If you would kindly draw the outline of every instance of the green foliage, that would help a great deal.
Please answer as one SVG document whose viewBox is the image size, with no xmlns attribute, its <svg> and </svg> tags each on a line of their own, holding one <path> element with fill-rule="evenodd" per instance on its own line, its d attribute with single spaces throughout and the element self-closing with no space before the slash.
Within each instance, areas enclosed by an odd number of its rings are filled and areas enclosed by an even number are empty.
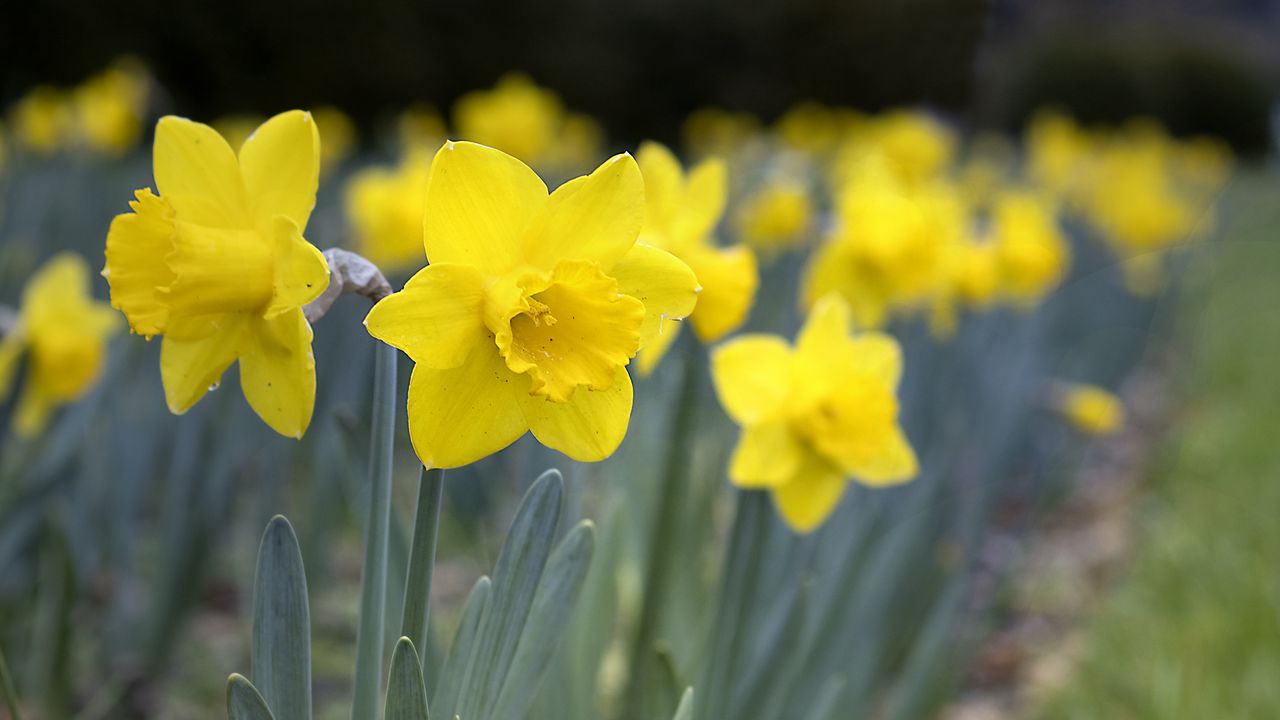
<svg viewBox="0 0 1280 720">
<path fill-rule="evenodd" d="M 384 720 L 429 720 L 428 704 L 421 666 L 412 641 L 407 637 L 401 637 L 394 649 L 390 665 L 387 697 L 383 716 Z"/>
<path fill-rule="evenodd" d="M 277 720 L 311 720 L 311 660 L 309 603 L 301 553 L 292 527 L 284 517 L 276 516 L 269 523 L 263 535 L 258 558 L 254 595 L 252 655 L 252 674 L 255 686 L 268 707 L 274 708 Z"/>
<path fill-rule="evenodd" d="M 238 674 L 232 674 L 229 679 L 227 685 L 227 704 L 229 720 L 274 720 L 274 717 L 262 696 L 249 680 Z"/>
</svg>

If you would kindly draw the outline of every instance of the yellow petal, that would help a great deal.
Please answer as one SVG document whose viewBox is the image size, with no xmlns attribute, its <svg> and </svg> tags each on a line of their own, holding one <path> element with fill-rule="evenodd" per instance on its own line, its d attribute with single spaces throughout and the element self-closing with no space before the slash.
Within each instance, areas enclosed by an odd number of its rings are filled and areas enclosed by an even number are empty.
<svg viewBox="0 0 1280 720">
<path fill-rule="evenodd" d="M 292 220 L 300 233 L 304 233 L 315 202 L 320 166 L 320 140 L 316 124 L 310 113 L 294 110 L 276 115 L 257 128 L 244 143 L 239 152 L 239 165 L 247 198 L 255 224 L 265 233 L 271 233 L 276 215 L 283 215 Z"/>
<path fill-rule="evenodd" d="M 4 401 L 9 395 L 19 366 L 22 354 L 26 348 L 26 340 L 18 330 L 12 330 L 0 339 L 0 402 Z"/>
<path fill-rule="evenodd" d="M 852 331 L 849 308 L 842 298 L 833 294 L 828 294 L 820 299 L 810 312 L 796 340 L 797 377 L 803 379 L 802 385 L 813 392 L 806 392 L 806 398 L 818 397 L 827 392 L 830 388 L 843 382 L 843 377 L 855 361 L 853 344 L 850 335 Z"/>
<path fill-rule="evenodd" d="M 483 320 L 485 293 L 484 278 L 478 270 L 467 265 L 432 264 L 418 272 L 402 290 L 379 301 L 366 316 L 365 325 L 372 336 L 401 350 L 422 367 L 437 369 L 453 368 L 463 363 L 475 347 L 491 339 Z"/>
<path fill-rule="evenodd" d="M 157 123 L 153 152 L 154 172 L 159 193 L 175 210 L 182 220 L 213 227 L 246 227 L 251 223 L 239 166 L 234 151 L 218 133 L 206 125 L 175 116 L 166 116 Z"/>
<path fill-rule="evenodd" d="M 718 398 L 729 416 L 742 425 L 754 425 L 779 416 L 784 411 L 792 385 L 792 350 L 782 338 L 770 335 L 746 335 L 733 339 L 712 351 L 712 374 Z"/>
<path fill-rule="evenodd" d="M 532 170 L 518 160 L 497 150 L 469 142 L 448 142 L 439 150 L 433 162 L 426 193 L 423 242 L 430 263 L 455 263 L 475 266 L 488 275 L 502 275 L 517 263 L 524 236 L 546 210 L 547 192 L 545 185 Z"/>
<path fill-rule="evenodd" d="M 241 354 L 248 317 L 241 313 L 228 313 L 187 320 L 174 321 L 163 340 L 160 361 L 162 382 L 165 390 L 166 400 L 172 413 L 183 414 L 217 384 L 225 369 Z"/>
<path fill-rule="evenodd" d="M 744 322 L 753 303 L 758 280 L 755 255 L 743 245 L 725 248 L 699 248 L 683 257 L 693 270 L 702 288 L 695 311 L 691 317 L 694 329 L 704 343 L 714 342 L 738 327 Z"/>
<path fill-rule="evenodd" d="M 603 390 L 614 384 L 616 368 L 627 364 L 639 349 L 639 329 L 644 317 L 644 306 L 636 298 L 618 293 L 616 281 L 603 274 L 594 262 L 565 260 L 560 263 L 544 286 L 529 294 L 513 307 L 505 325 L 496 327 L 495 340 L 510 369 L 517 373 L 527 373 L 532 381 L 530 391 L 558 402 L 566 401 L 578 385 Z"/>
<path fill-rule="evenodd" d="M 657 331 L 637 355 L 637 368 L 642 376 L 648 376 L 655 369 L 679 335 L 684 323 L 680 320 L 663 318 L 659 323 Z"/>
<path fill-rule="evenodd" d="M 527 393 L 518 393 L 517 397 L 530 429 L 540 442 L 578 461 L 591 462 L 602 460 L 614 452 L 624 437 L 629 423 L 633 399 L 633 386 L 625 368 L 618 367 L 612 385 L 602 390 L 579 387 L 566 402 L 555 402 Z"/>
<path fill-rule="evenodd" d="M 22 295 L 22 315 L 26 326 L 33 327 L 43 321 L 64 314 L 68 306 L 85 304 L 89 281 L 88 265 L 80 256 L 70 252 L 62 252 L 47 261 L 27 282 Z"/>
<path fill-rule="evenodd" d="M 684 192 L 684 176 L 679 162 L 668 148 L 655 142 L 644 142 L 638 150 L 636 158 L 643 177 L 645 187 L 646 207 L 645 227 L 647 232 L 654 230 L 663 233 L 669 233 Z"/>
<path fill-rule="evenodd" d="M 913 479 L 919 472 L 917 457 L 907 438 L 900 428 L 894 428 L 886 434 L 876 451 L 870 454 L 861 462 L 845 469 L 858 481 L 865 485 L 878 487 L 899 484 Z"/>
<path fill-rule="evenodd" d="M 174 224 L 172 207 L 147 189 L 136 191 L 136 201 L 131 202 L 134 212 L 116 216 L 110 226 L 106 243 L 106 266 L 103 273 L 110 285 L 112 305 L 124 312 L 133 331 L 148 338 L 164 332 L 169 313 L 167 302 L 159 294 L 159 290 L 170 286 L 175 278 L 164 260 L 173 247 Z"/>
<path fill-rule="evenodd" d="M 272 299 L 264 315 L 269 318 L 291 309 L 298 308 L 314 300 L 327 288 L 329 280 L 329 267 L 323 254 L 302 237 L 299 227 L 290 216 L 278 215 L 274 217 L 273 228 L 275 246 Z"/>
<path fill-rule="evenodd" d="M 804 462 L 805 450 L 784 422 L 770 422 L 744 427 L 731 459 L 729 469 L 729 478 L 737 486 L 747 488 L 771 488 L 780 486 L 792 480 Z"/>
<path fill-rule="evenodd" d="M 823 523 L 837 507 L 845 489 L 846 483 L 839 470 L 817 457 L 809 456 L 796 475 L 791 481 L 773 489 L 772 493 L 775 504 L 784 521 L 795 531 L 802 534 L 811 532 Z"/>
<path fill-rule="evenodd" d="M 251 407 L 273 430 L 287 437 L 301 438 L 308 426 L 313 412 L 316 389 L 315 367 L 311 344 L 313 335 L 301 309 L 295 308 L 269 319 L 253 318 L 242 341 L 243 349 L 240 356 L 240 374 L 242 390 Z"/>
<path fill-rule="evenodd" d="M 866 332 L 857 335 L 852 339 L 850 356 L 853 360 L 855 370 L 859 377 L 866 377 L 896 388 L 902 373 L 902 354 L 900 344 L 891 336 L 878 332 Z"/>
<path fill-rule="evenodd" d="M 609 272 L 617 281 L 619 292 L 636 298 L 645 305 L 645 317 L 640 329 L 640 346 L 642 350 L 654 343 L 658 336 L 662 318 L 672 322 L 686 317 L 694 310 L 698 297 L 698 283 L 693 271 L 682 261 L 665 251 L 643 244 L 635 244 Z"/>
<path fill-rule="evenodd" d="M 468 464 L 505 448 L 526 432 L 528 426 L 515 397 L 527 381 L 511 372 L 495 349 L 480 345 L 462 365 L 449 370 L 434 370 L 421 365 L 415 366 L 410 381 L 408 400 L 409 431 L 414 450 L 426 468 L 453 468 Z"/>
<path fill-rule="evenodd" d="M 15 406 L 13 421 L 13 431 L 20 438 L 28 439 L 38 436 L 45 428 L 55 405 L 54 399 L 48 395 L 38 383 L 32 382 L 26 382 L 23 387 Z"/>
<path fill-rule="evenodd" d="M 644 184 L 635 161 L 629 155 L 621 154 L 608 160 L 588 176 L 563 185 L 550 195 L 549 212 L 545 233 L 525 237 L 524 261 L 538 268 L 550 270 L 562 259 L 596 260 L 606 271 L 633 247 L 644 220 Z"/>
<path fill-rule="evenodd" d="M 700 241 L 712 232 L 724 211 L 727 195 L 727 171 L 723 162 L 715 157 L 702 162 L 691 170 L 688 177 L 683 208 L 678 217 L 675 235 L 695 242 Z"/>
</svg>

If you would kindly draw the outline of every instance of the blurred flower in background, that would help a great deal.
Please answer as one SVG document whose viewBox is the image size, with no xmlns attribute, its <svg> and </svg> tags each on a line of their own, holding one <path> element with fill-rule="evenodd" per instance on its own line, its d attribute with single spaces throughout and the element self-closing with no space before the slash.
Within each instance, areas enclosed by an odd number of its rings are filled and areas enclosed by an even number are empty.
<svg viewBox="0 0 1280 720">
<path fill-rule="evenodd" d="M 815 223 L 815 212 L 809 189 L 801 182 L 785 179 L 771 180 L 763 187 L 739 203 L 734 219 L 740 236 L 746 244 L 761 254 L 773 255 L 783 251 L 795 248 L 805 243 Z"/>
<path fill-rule="evenodd" d="M 119 318 L 107 303 L 94 300 L 91 294 L 91 280 L 88 265 L 80 255 L 62 252 L 48 261 L 30 278 L 22 295 L 21 308 L 11 327 L 0 329 L 0 401 L 11 393 L 23 355 L 27 356 L 27 373 L 19 394 L 12 427 L 19 437 L 33 437 L 43 430 L 51 413 L 60 405 L 74 401 L 84 394 L 101 376 L 106 360 L 108 339 L 120 328 Z"/>
<path fill-rule="evenodd" d="M 354 233 L 354 246 L 356 250 L 387 272 L 402 272 L 421 267 L 425 258 L 423 242 L 423 217 L 427 184 L 434 152 L 421 146 L 414 146 L 407 150 L 399 165 L 393 168 L 371 167 L 356 172 L 348 182 L 345 192 L 345 208 Z"/>
<path fill-rule="evenodd" d="M 15 143 L 27 150 L 39 154 L 52 154 L 70 142 L 74 126 L 74 115 L 65 93 L 51 86 L 39 86 L 29 92 L 10 108 L 9 115 Z"/>
<path fill-rule="evenodd" d="M 345 112 L 333 106 L 325 105 L 310 110 L 320 136 L 321 168 L 322 176 L 334 172 L 351 153 L 357 144 L 358 138 L 355 124 Z"/>
<path fill-rule="evenodd" d="M 459 99 L 453 109 L 454 124 L 459 137 L 498 149 L 536 167 L 568 165 L 598 158 L 603 134 L 593 119 L 567 112 L 557 93 L 538 86 L 527 76 L 519 73 L 510 73 L 501 77 L 493 89 L 472 91 Z"/>
<path fill-rule="evenodd" d="M 122 57 L 104 71 L 90 78 L 72 91 L 71 100 L 76 127 L 79 135 L 92 150 L 108 154 L 119 155 L 135 146 L 141 136 L 151 95 L 152 80 L 146 68 L 138 59 Z"/>
<path fill-rule="evenodd" d="M 1055 387 L 1052 394 L 1054 406 L 1068 421 L 1077 430 L 1089 435 L 1108 435 L 1120 431 L 1125 419 L 1125 409 L 1119 398 L 1102 388 L 1093 385 L 1062 383 Z"/>
</svg>

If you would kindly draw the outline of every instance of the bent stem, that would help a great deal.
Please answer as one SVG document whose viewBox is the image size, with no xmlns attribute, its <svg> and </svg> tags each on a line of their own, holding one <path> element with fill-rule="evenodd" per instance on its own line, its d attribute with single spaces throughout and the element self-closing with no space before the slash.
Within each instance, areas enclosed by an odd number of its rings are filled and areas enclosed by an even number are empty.
<svg viewBox="0 0 1280 720">
<path fill-rule="evenodd" d="M 368 512 L 365 527 L 365 547 L 361 586 L 353 710 L 353 718 L 378 718 L 383 661 L 384 621 L 388 560 L 388 538 L 390 515 L 395 409 L 397 350 L 380 342 L 375 358 L 374 389 L 372 404 Z"/>
<path fill-rule="evenodd" d="M 688 494 L 688 475 L 693 453 L 693 439 L 697 433 L 697 411 L 702 380 L 707 372 L 706 350 L 696 343 L 689 342 L 684 358 L 683 373 L 676 402 L 676 416 L 672 425 L 670 448 L 660 485 L 651 535 L 640 614 L 631 655 L 629 676 L 624 705 L 628 717 L 654 717 L 653 708 L 643 707 L 654 694 L 648 690 L 658 680 L 654 672 L 660 668 L 656 644 L 664 601 L 667 597 L 671 571 L 669 566 L 677 533 L 679 519 Z"/>
</svg>

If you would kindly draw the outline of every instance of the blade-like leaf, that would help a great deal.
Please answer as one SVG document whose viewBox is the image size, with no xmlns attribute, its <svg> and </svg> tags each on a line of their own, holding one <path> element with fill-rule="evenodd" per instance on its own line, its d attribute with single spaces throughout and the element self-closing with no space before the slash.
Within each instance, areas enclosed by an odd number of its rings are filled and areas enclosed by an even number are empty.
<svg viewBox="0 0 1280 720">
<path fill-rule="evenodd" d="M 692 720 L 693 714 L 693 691 L 692 687 L 687 687 L 683 693 L 680 701 L 672 717 L 672 720 Z"/>
<path fill-rule="evenodd" d="M 498 558 L 493 577 L 493 593 L 481 625 L 476 647 L 475 669 L 468 682 L 460 691 L 458 708 L 454 711 L 465 718 L 489 718 L 505 680 L 515 653 L 556 535 L 563 493 L 563 483 L 559 471 L 548 470 L 535 481 L 523 499 Z"/>
<path fill-rule="evenodd" d="M 435 559 L 443 486 L 443 471 L 438 469 L 428 470 L 424 469 L 420 480 L 415 523 L 404 598 L 401 634 L 413 641 L 415 648 L 427 648 L 431 584 Z"/>
<path fill-rule="evenodd" d="M 310 630 L 307 588 L 301 553 L 295 533 L 287 519 L 277 514 L 269 523 L 263 535 L 259 551 L 255 583 L 252 643 L 252 676 L 255 686 L 280 720 L 310 720 L 312 715 Z"/>
<path fill-rule="evenodd" d="M 462 687 L 469 684 L 475 663 L 475 646 L 480 626 L 487 609 L 491 592 L 491 582 L 487 576 L 481 576 L 474 585 L 465 604 L 462 618 L 445 662 L 432 705 L 447 718 L 454 717 Z"/>
<path fill-rule="evenodd" d="M 506 719 L 517 720 L 525 716 L 556 651 L 560 645 L 571 614 L 590 566 L 594 547 L 594 525 L 589 521 L 582 521 L 556 549 L 548 561 L 546 571 L 540 583 L 515 655 L 491 717 L 500 720 Z"/>
<path fill-rule="evenodd" d="M 238 674 L 233 674 L 228 678 L 227 691 L 228 720 L 274 720 L 274 717 L 259 692 L 248 679 Z"/>
<path fill-rule="evenodd" d="M 406 637 L 401 637 L 393 652 L 389 673 L 389 682 L 383 720 L 428 720 L 429 716 L 423 676 L 420 662 L 411 640 Z"/>
</svg>

